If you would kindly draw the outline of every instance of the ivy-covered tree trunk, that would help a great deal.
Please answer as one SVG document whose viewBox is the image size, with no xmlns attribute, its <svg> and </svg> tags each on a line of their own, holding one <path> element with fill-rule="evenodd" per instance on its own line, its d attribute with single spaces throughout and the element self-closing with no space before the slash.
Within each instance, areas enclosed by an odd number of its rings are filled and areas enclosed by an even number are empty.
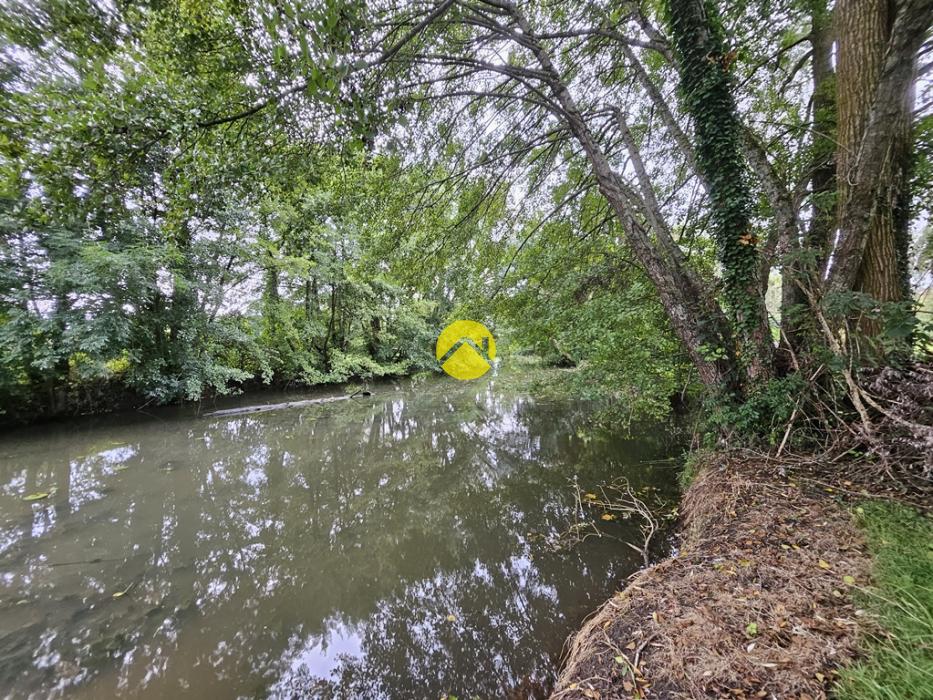
<svg viewBox="0 0 933 700">
<path fill-rule="evenodd" d="M 668 14 L 681 74 L 684 106 L 693 121 L 697 166 L 709 189 L 712 228 L 723 276 L 723 291 L 739 346 L 737 351 L 751 383 L 768 379 L 773 374 L 773 352 L 763 293 L 760 287 L 758 242 L 751 226 L 750 216 L 752 199 L 741 147 L 742 132 L 735 105 L 730 70 L 736 56 L 726 49 L 722 28 L 714 11 L 704 0 L 668 0 Z"/>
<path fill-rule="evenodd" d="M 851 186 L 862 151 L 862 140 L 875 93 L 880 79 L 893 22 L 896 4 L 885 0 L 839 0 L 836 21 L 838 38 L 837 49 L 838 65 L 837 92 L 838 114 L 838 197 L 842 208 L 851 207 Z M 906 210 L 910 133 L 910 114 L 913 102 L 912 89 L 907 89 L 898 98 L 897 112 L 886 130 L 889 138 L 888 154 L 874 192 L 875 200 L 868 227 L 867 239 L 855 282 L 855 288 L 882 302 L 901 301 L 909 299 L 909 269 L 907 257 L 908 238 Z M 863 323 L 863 331 L 874 334 L 881 330 L 877 323 Z M 915 56 L 905 56 L 904 60 L 915 62 Z"/>
</svg>

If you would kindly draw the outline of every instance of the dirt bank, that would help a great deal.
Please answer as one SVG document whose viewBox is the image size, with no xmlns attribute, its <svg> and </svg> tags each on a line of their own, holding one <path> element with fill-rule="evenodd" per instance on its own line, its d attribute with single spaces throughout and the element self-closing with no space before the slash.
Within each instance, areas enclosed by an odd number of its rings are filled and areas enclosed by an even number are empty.
<svg viewBox="0 0 933 700">
<path fill-rule="evenodd" d="M 869 562 L 862 539 L 845 509 L 819 490 L 779 475 L 779 469 L 755 460 L 718 456 L 708 459 L 683 499 L 681 546 L 677 555 L 635 575 L 624 590 L 611 599 L 589 620 L 572 641 L 553 698 L 811 698 L 824 698 L 837 668 L 855 656 L 859 611 L 851 600 L 854 587 L 867 583 Z"/>
</svg>

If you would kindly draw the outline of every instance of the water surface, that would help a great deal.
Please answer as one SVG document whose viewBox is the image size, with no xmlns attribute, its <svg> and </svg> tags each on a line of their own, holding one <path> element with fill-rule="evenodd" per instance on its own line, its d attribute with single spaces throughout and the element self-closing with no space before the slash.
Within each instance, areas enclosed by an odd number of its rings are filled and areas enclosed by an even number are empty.
<svg viewBox="0 0 933 700">
<path fill-rule="evenodd" d="M 378 385 L 372 397 L 252 415 L 205 418 L 189 408 L 44 426 L 0 436 L 0 697 L 395 698 L 524 697 L 553 680 L 565 638 L 641 563 L 638 555 L 615 540 L 592 538 L 568 552 L 554 553 L 544 540 L 577 520 L 571 479 L 587 489 L 620 475 L 673 496 L 672 463 L 656 462 L 674 450 L 662 426 L 629 441 L 588 426 L 593 407 L 579 402 L 535 399 L 494 377 L 469 383 L 446 380 Z M 609 523 L 604 528 L 616 536 L 633 536 L 631 523 Z M 23 496 L 51 491 L 49 498 L 30 503 Z"/>
</svg>

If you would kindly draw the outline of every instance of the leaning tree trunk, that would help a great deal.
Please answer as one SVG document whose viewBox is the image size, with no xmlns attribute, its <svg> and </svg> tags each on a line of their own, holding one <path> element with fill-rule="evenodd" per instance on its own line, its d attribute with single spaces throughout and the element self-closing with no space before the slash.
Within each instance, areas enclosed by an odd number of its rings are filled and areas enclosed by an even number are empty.
<svg viewBox="0 0 933 700">
<path fill-rule="evenodd" d="M 907 256 L 908 236 L 906 211 L 913 88 L 918 46 L 926 25 L 912 23 L 930 21 L 931 4 L 928 0 L 892 2 L 888 0 L 839 0 L 836 10 L 837 52 L 836 94 L 838 127 L 837 176 L 838 217 L 842 236 L 849 234 L 854 211 L 865 210 L 864 220 L 854 223 L 865 227 L 859 260 L 845 260 L 856 272 L 849 281 L 851 289 L 864 292 L 881 302 L 904 301 L 910 298 L 909 271 Z M 879 97 L 886 80 L 890 81 L 891 63 L 898 63 L 897 71 L 900 76 L 896 89 Z M 869 129 L 873 110 L 877 111 L 883 106 L 886 111 L 884 122 Z M 881 329 L 875 321 L 862 324 L 862 331 L 874 335 Z M 879 158 L 870 176 L 865 160 Z M 912 32 L 914 41 L 904 41 Z"/>
<path fill-rule="evenodd" d="M 562 110 L 567 127 L 581 146 L 589 162 L 600 192 L 618 219 L 626 235 L 626 241 L 655 287 L 675 334 L 682 343 L 698 373 L 701 382 L 711 391 L 733 396 L 737 390 L 732 341 L 725 318 L 706 290 L 700 289 L 679 258 L 663 245 L 654 245 L 647 231 L 634 217 L 627 203 L 624 186 L 590 131 L 577 105 L 547 53 L 537 39 L 529 23 L 513 4 L 510 10 L 547 79 L 555 99 Z"/>
</svg>

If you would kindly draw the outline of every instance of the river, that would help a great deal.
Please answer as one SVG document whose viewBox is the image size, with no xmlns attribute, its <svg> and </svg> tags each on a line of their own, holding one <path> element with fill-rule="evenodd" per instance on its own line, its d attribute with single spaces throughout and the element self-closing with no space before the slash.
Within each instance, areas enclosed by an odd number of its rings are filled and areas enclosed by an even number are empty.
<svg viewBox="0 0 933 700">
<path fill-rule="evenodd" d="M 448 378 L 377 384 L 371 397 L 249 415 L 206 418 L 193 407 L 108 416 L 24 429 L 0 436 L 0 697 L 291 698 L 350 698 L 533 697 L 553 683 L 565 638 L 642 563 L 639 555 L 615 539 L 592 537 L 568 551 L 554 552 L 548 540 L 579 519 L 572 481 L 586 490 L 624 474 L 634 487 L 675 498 L 675 447 L 664 426 L 654 426 L 630 440 L 591 426 L 592 404 L 578 401 L 536 398 L 495 376 L 464 384 Z M 599 523 L 606 534 L 637 540 L 635 522 Z M 281 400 L 277 395 L 253 396 L 238 403 Z"/>
</svg>

